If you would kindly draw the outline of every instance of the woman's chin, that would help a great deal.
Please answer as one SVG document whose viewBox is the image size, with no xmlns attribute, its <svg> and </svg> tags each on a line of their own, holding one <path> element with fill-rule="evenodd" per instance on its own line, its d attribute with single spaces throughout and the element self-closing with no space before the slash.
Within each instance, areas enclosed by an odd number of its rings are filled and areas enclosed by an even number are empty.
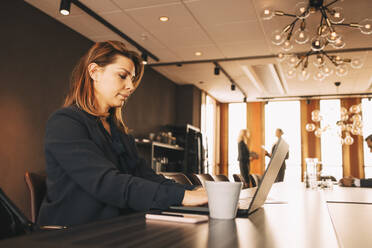
<svg viewBox="0 0 372 248">
<path fill-rule="evenodd" d="M 126 100 L 119 100 L 121 101 L 117 101 L 112 104 L 113 109 L 114 108 L 121 107 L 124 105 L 125 101 Z"/>
</svg>

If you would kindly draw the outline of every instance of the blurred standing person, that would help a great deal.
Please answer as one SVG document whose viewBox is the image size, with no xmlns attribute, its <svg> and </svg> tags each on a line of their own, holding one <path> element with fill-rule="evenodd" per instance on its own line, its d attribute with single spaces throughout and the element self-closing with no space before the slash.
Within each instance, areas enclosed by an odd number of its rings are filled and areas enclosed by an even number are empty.
<svg viewBox="0 0 372 248">
<path fill-rule="evenodd" d="M 250 161 L 259 157 L 256 153 L 250 151 L 248 145 L 250 137 L 250 131 L 246 129 L 242 129 L 239 134 L 238 139 L 238 158 L 240 169 L 240 173 L 241 175 L 244 179 L 247 185 L 249 185 L 250 179 L 249 181 L 250 167 Z"/>
<path fill-rule="evenodd" d="M 282 136 L 284 133 L 282 129 L 278 128 L 277 127 L 275 134 L 277 138 L 278 138 L 276 143 L 272 146 L 271 153 L 268 153 L 265 149 L 265 155 L 271 158 L 273 153 L 276 148 L 277 145 L 282 138 Z M 286 166 L 285 160 L 287 160 L 289 156 L 289 154 L 288 152 L 283 163 L 276 179 L 275 182 L 280 182 L 284 181 L 285 172 Z"/>
</svg>

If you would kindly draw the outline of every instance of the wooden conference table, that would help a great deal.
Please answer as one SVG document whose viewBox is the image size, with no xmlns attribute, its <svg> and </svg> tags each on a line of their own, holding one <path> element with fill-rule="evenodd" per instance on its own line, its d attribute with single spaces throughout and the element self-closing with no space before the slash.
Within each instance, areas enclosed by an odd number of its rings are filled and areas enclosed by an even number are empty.
<svg viewBox="0 0 372 248">
<path fill-rule="evenodd" d="M 274 185 L 270 193 L 270 198 L 287 202 L 279 204 L 266 204 L 260 209 L 248 217 L 231 220 L 218 220 L 210 219 L 209 222 L 198 224 L 186 224 L 155 221 L 145 221 L 144 213 L 140 213 L 70 228 L 66 230 L 37 233 L 0 241 L 0 247 L 10 248 L 15 247 L 104 247 L 188 247 L 287 247 L 331 248 L 336 247 L 371 247 L 372 230 L 369 226 L 372 221 L 372 189 L 341 188 L 336 186 L 333 190 L 306 190 L 302 184 L 288 185 L 282 183 Z M 354 203 L 343 203 L 348 201 Z"/>
</svg>

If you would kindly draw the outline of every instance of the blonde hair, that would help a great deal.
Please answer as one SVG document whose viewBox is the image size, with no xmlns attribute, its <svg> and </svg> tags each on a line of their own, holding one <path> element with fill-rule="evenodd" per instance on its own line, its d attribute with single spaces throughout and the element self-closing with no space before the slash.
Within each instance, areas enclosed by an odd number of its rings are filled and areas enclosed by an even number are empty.
<svg viewBox="0 0 372 248">
<path fill-rule="evenodd" d="M 83 56 L 75 67 L 72 73 L 70 83 L 70 89 L 65 99 L 64 106 L 76 105 L 81 109 L 90 114 L 95 116 L 102 117 L 98 112 L 96 101 L 94 94 L 93 81 L 89 74 L 88 67 L 90 63 L 95 63 L 101 67 L 106 66 L 115 62 L 118 56 L 123 56 L 131 60 L 135 67 L 135 77 L 133 80 L 133 85 L 136 90 L 143 76 L 144 68 L 141 57 L 136 52 L 128 50 L 124 43 L 117 41 L 106 41 L 104 42 L 99 42 L 92 46 L 87 53 Z M 122 112 L 122 106 L 115 108 L 113 119 L 118 128 L 127 133 L 128 129 L 123 121 Z"/>
<path fill-rule="evenodd" d="M 243 141 L 247 146 L 249 141 L 250 135 L 250 133 L 248 129 L 243 129 L 241 130 L 240 130 L 238 138 L 238 142 L 239 142 Z"/>
</svg>

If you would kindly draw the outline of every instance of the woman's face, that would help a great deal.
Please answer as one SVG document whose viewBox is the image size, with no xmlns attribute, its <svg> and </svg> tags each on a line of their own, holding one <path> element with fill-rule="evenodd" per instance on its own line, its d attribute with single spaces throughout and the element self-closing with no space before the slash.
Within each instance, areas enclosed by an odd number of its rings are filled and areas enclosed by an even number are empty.
<svg viewBox="0 0 372 248">
<path fill-rule="evenodd" d="M 89 69 L 92 70 L 91 76 L 94 82 L 94 93 L 100 109 L 104 112 L 107 112 L 110 108 L 122 106 L 126 100 L 134 90 L 132 79 L 134 78 L 135 68 L 134 64 L 131 60 L 126 57 L 118 55 L 113 63 L 108 65 L 104 67 L 100 67 L 95 64 L 91 64 Z"/>
</svg>

